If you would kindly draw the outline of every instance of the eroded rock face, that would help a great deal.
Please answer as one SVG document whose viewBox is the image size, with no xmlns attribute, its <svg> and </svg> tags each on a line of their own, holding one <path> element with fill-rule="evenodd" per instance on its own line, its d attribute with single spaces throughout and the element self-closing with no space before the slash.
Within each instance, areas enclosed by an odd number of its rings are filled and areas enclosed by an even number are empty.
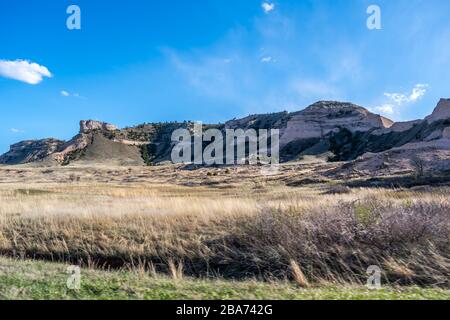
<svg viewBox="0 0 450 320">
<path fill-rule="evenodd" d="M 90 120 L 84 120 L 80 121 L 80 134 L 87 133 L 97 130 L 114 131 L 119 129 L 114 125 L 107 123 L 98 121 Z"/>
<path fill-rule="evenodd" d="M 285 128 L 281 131 L 280 147 L 284 146 L 293 141 L 301 139 L 322 138 L 332 132 L 336 132 L 343 128 L 350 130 L 352 132 L 365 132 L 374 129 L 379 129 L 391 127 L 394 122 L 379 115 L 376 115 L 361 107 L 350 103 L 345 103 L 330 101 L 322 101 L 314 104 L 302 111 L 293 114 L 287 122 Z"/>
<path fill-rule="evenodd" d="M 450 99 L 441 99 L 431 115 L 426 118 L 426 120 L 430 123 L 440 120 L 444 120 L 450 118 Z"/>
<path fill-rule="evenodd" d="M 448 127 L 444 129 L 443 132 L 443 138 L 448 139 L 450 139 L 450 127 Z"/>
<path fill-rule="evenodd" d="M 393 132 L 403 132 L 409 130 L 415 126 L 420 124 L 425 120 L 412 120 L 414 121 L 398 122 L 394 122 L 391 127 L 379 129 L 374 131 L 373 134 L 377 135 L 381 135 L 386 134 Z"/>
<path fill-rule="evenodd" d="M 305 140 L 324 137 L 331 132 L 337 132 L 344 127 L 352 132 L 365 132 L 372 129 L 386 129 L 393 125 L 393 121 L 370 112 L 364 108 L 353 104 L 333 101 L 320 101 L 299 112 L 289 113 L 285 112 L 266 115 L 255 115 L 240 119 L 230 121 L 226 123 L 225 128 L 237 129 L 235 128 L 246 129 L 253 128 L 276 129 L 280 129 L 280 147 L 282 148 L 292 142 L 299 140 Z"/>
<path fill-rule="evenodd" d="M 446 138 L 432 141 L 409 143 L 398 148 L 394 148 L 378 153 L 367 153 L 355 160 L 348 163 L 341 168 L 337 170 L 346 175 L 357 172 L 366 175 L 375 174 L 379 176 L 389 176 L 395 174 L 401 174 L 410 173 L 415 170 L 413 160 L 416 156 L 422 160 L 427 172 L 438 172 L 446 170 L 450 167 L 450 141 Z"/>
<path fill-rule="evenodd" d="M 0 163 L 13 165 L 18 164 L 23 164 L 31 162 L 35 162 L 43 159 L 53 153 L 61 147 L 65 142 L 60 140 L 50 138 L 50 139 L 37 140 L 33 140 L 23 141 L 15 144 L 10 147 L 10 151 L 1 156 L 0 157 Z"/>
<path fill-rule="evenodd" d="M 52 154 L 50 156 L 53 160 L 60 164 L 64 164 L 69 162 L 71 157 L 76 158 L 77 154 L 81 153 L 91 142 L 92 138 L 89 134 L 79 134 L 67 142 L 62 145 Z"/>
<path fill-rule="evenodd" d="M 365 153 L 377 154 L 412 143 L 432 143 L 442 140 L 448 141 L 450 137 L 449 119 L 450 115 L 450 99 L 441 99 L 432 115 L 423 120 L 394 123 L 388 119 L 370 112 L 364 108 L 350 103 L 330 101 L 320 101 L 301 111 L 292 113 L 285 112 L 255 115 L 229 121 L 225 125 L 219 124 L 205 125 L 204 129 L 213 128 L 223 131 L 227 129 L 255 129 L 278 129 L 280 133 L 280 157 L 282 162 L 298 160 L 305 156 L 318 156 L 331 161 L 347 161 L 356 159 Z M 0 157 L 0 164 L 18 164 L 50 159 L 51 163 L 68 164 L 75 161 L 88 159 L 93 162 L 115 160 L 119 163 L 140 163 L 139 152 L 154 163 L 160 163 L 169 159 L 173 145 L 171 138 L 173 131 L 180 128 L 188 129 L 192 132 L 192 122 L 145 124 L 120 130 L 114 125 L 98 121 L 89 120 L 80 122 L 80 133 L 68 142 L 52 139 L 21 142 L 12 146 L 9 152 Z"/>
</svg>

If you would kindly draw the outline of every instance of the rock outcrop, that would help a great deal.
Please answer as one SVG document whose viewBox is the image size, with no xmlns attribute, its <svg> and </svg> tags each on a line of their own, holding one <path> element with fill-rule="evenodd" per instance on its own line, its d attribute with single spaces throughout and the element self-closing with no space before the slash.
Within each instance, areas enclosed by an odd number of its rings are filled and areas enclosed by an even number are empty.
<svg viewBox="0 0 450 320">
<path fill-rule="evenodd" d="M 23 141 L 10 146 L 10 151 L 0 156 L 0 164 L 22 164 L 39 161 L 43 159 L 57 151 L 65 142 L 60 140 L 49 138 L 51 139 L 35 140 Z"/>
<path fill-rule="evenodd" d="M 249 116 L 241 119 L 234 119 L 223 124 L 204 125 L 204 129 L 215 128 L 223 132 L 227 129 L 278 129 L 280 133 L 280 157 L 282 162 L 316 158 L 322 161 L 351 161 L 356 159 L 373 158 L 365 155 L 374 154 L 382 155 L 389 150 L 400 150 L 405 146 L 410 150 L 423 145 L 426 150 L 430 150 L 429 146 L 446 146 L 450 138 L 450 99 L 441 99 L 432 115 L 423 120 L 395 123 L 362 107 L 350 103 L 331 101 L 320 101 L 301 111 L 291 113 L 287 112 Z M 108 162 L 123 164 L 161 163 L 169 160 L 174 144 L 171 140 L 171 134 L 177 129 L 183 128 L 193 132 L 193 122 L 156 123 L 144 124 L 124 129 L 120 129 L 110 123 L 88 120 L 80 122 L 80 133 L 67 142 L 53 139 L 21 142 L 12 146 L 9 152 L 0 157 L 0 164 L 19 164 L 46 160 L 63 165 L 69 164 L 75 161 Z M 444 150 L 441 154 L 448 154 L 448 150 Z M 413 152 L 401 152 L 405 155 Z"/>
<path fill-rule="evenodd" d="M 450 139 L 450 126 L 448 127 L 446 127 L 443 131 L 443 138 L 448 139 Z"/>
<path fill-rule="evenodd" d="M 81 156 L 83 152 L 92 142 L 92 136 L 87 134 L 79 134 L 73 138 L 69 141 L 60 146 L 57 151 L 48 156 L 53 160 L 60 164 L 67 164 L 73 160 L 77 160 Z"/>
<path fill-rule="evenodd" d="M 103 122 L 92 120 L 82 120 L 80 123 L 80 130 L 78 135 L 62 145 L 53 153 L 48 157 L 52 160 L 63 165 L 68 164 L 73 161 L 80 160 L 85 155 L 87 150 L 94 143 L 94 135 L 98 133 L 101 134 L 111 133 L 120 130 L 115 125 Z M 107 156 L 105 155 L 105 159 L 109 157 Z"/>
<path fill-rule="evenodd" d="M 431 115 L 426 118 L 426 120 L 430 123 L 441 120 L 444 120 L 450 118 L 450 99 L 441 99 Z"/>
<path fill-rule="evenodd" d="M 90 120 L 83 120 L 81 121 L 80 122 L 80 134 L 87 133 L 94 131 L 100 130 L 109 131 L 115 131 L 119 129 L 114 125 L 107 123 L 98 121 Z"/>
<path fill-rule="evenodd" d="M 373 131 L 373 134 L 380 135 L 387 134 L 393 132 L 403 132 L 409 130 L 415 126 L 420 124 L 424 121 L 422 120 L 411 120 L 413 121 L 399 122 L 394 122 L 392 126 L 385 128 L 383 128 Z"/>
<path fill-rule="evenodd" d="M 286 112 L 263 115 L 254 115 L 244 118 L 230 121 L 225 124 L 226 128 L 234 129 L 238 128 L 245 129 L 261 129 L 265 128 L 280 129 L 280 145 L 282 147 L 295 140 L 304 140 L 314 138 L 322 138 L 331 132 L 337 132 L 340 128 L 345 128 L 353 132 L 364 132 L 374 129 L 383 129 L 388 128 L 393 125 L 393 121 L 370 112 L 365 108 L 349 103 L 345 103 L 333 101 L 320 101 L 299 112 L 291 113 Z"/>
<path fill-rule="evenodd" d="M 334 171 L 334 173 L 339 173 L 343 176 L 350 177 L 355 174 L 358 176 L 389 176 L 416 173 L 418 162 L 422 163 L 424 173 L 428 174 L 431 173 L 448 172 L 450 165 L 450 139 L 439 139 L 434 141 L 409 143 L 397 148 L 393 148 L 379 153 L 366 153 L 355 160 L 347 163 L 341 167 Z"/>
<path fill-rule="evenodd" d="M 374 129 L 389 128 L 394 122 L 379 115 L 376 115 L 361 107 L 350 103 L 343 103 L 332 101 L 322 101 L 314 104 L 302 111 L 292 114 L 282 131 L 280 142 L 281 147 L 285 146 L 293 141 L 315 138 L 323 138 L 331 132 L 337 132 L 344 128 L 352 132 L 365 132 Z"/>
</svg>

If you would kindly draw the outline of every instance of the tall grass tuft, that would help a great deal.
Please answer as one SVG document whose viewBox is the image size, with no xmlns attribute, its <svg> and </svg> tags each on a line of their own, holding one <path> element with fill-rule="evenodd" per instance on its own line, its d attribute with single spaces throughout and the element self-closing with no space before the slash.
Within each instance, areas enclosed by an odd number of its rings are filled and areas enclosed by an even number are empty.
<svg viewBox="0 0 450 320">
<path fill-rule="evenodd" d="M 310 284 L 306 277 L 302 271 L 300 266 L 299 266 L 295 260 L 291 260 L 290 262 L 290 266 L 292 271 L 292 276 L 295 282 L 296 283 L 301 287 L 306 288 L 310 287 Z"/>
<path fill-rule="evenodd" d="M 183 278 L 183 263 L 181 262 L 178 263 L 178 265 L 171 259 L 169 259 L 168 264 L 169 273 L 173 280 L 182 280 Z"/>
</svg>

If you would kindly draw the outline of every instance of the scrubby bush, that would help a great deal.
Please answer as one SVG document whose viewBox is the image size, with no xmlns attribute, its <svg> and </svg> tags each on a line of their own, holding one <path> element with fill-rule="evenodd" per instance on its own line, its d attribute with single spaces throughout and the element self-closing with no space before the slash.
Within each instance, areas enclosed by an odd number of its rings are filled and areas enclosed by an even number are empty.
<svg viewBox="0 0 450 320">
<path fill-rule="evenodd" d="M 237 228 L 228 243 L 228 252 L 234 252 L 234 261 L 242 261 L 242 271 L 247 270 L 248 274 L 263 273 L 282 277 L 289 275 L 289 265 L 295 260 L 309 280 L 351 281 L 361 283 L 367 279 L 366 270 L 369 265 L 378 265 L 384 270 L 385 280 L 402 284 L 434 284 L 449 285 L 450 263 L 450 207 L 444 204 L 419 202 L 408 206 L 400 206 L 378 201 L 370 201 L 363 203 L 344 203 L 337 207 L 321 208 L 312 212 L 298 212 L 264 211 L 256 218 L 241 224 L 242 228 Z"/>
<path fill-rule="evenodd" d="M 4 254 L 90 264 L 108 268 L 130 267 L 137 263 L 148 266 L 161 272 L 174 273 L 173 260 L 182 265 L 185 275 L 200 276 L 218 275 L 228 278 L 290 278 L 305 286 L 323 281 L 365 283 L 367 276 L 366 271 L 369 266 L 376 265 L 382 268 L 385 282 L 400 284 L 435 285 L 449 286 L 450 262 L 450 206 L 448 202 L 428 201 L 393 202 L 386 200 L 369 199 L 361 201 L 343 202 L 338 205 L 317 204 L 317 207 L 302 207 L 290 209 L 263 209 L 259 214 L 202 217 L 193 215 L 171 216 L 140 215 L 125 217 L 100 217 L 88 219 L 73 217 L 10 218 L 0 223 L 0 252 Z"/>
</svg>

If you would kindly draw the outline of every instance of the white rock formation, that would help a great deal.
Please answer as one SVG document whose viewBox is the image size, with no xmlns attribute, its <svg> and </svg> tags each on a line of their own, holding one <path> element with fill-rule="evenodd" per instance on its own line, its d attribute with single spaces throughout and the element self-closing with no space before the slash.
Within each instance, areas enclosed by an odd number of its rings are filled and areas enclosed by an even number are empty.
<svg viewBox="0 0 450 320">
<path fill-rule="evenodd" d="M 289 120 L 285 128 L 281 132 L 280 146 L 282 147 L 292 141 L 299 139 L 320 138 L 331 132 L 339 130 L 339 128 L 345 128 L 353 132 L 363 132 L 377 128 L 389 128 L 393 123 L 393 121 L 378 115 L 373 114 L 364 108 L 348 103 L 343 103 L 331 101 L 322 101 L 314 104 L 302 111 L 295 113 Z"/>
<path fill-rule="evenodd" d="M 440 120 L 446 119 L 450 118 L 450 99 L 441 99 L 431 115 L 426 118 L 426 120 L 430 123 Z"/>
<path fill-rule="evenodd" d="M 88 133 L 95 130 L 99 130 L 114 131 L 119 129 L 114 125 L 107 123 L 98 121 L 90 120 L 83 120 L 81 121 L 80 122 L 80 133 Z"/>
</svg>

